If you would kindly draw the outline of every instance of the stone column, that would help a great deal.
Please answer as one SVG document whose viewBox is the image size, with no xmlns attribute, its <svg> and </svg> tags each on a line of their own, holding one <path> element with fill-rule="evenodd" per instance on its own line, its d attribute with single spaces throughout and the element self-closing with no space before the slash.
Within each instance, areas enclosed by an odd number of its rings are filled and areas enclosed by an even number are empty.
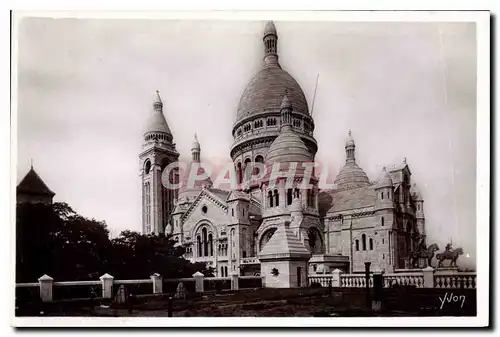
<svg viewBox="0 0 500 337">
<path fill-rule="evenodd" d="M 40 295 L 42 302 L 51 302 L 53 297 L 53 278 L 45 274 L 38 279 L 39 283 Z"/>
<path fill-rule="evenodd" d="M 152 281 L 153 289 L 153 294 L 156 294 L 163 293 L 162 288 L 162 276 L 157 273 L 152 274 L 150 277 Z"/>
<path fill-rule="evenodd" d="M 423 274 L 423 278 L 424 288 L 434 288 L 434 270 L 430 265 L 422 270 Z"/>
<path fill-rule="evenodd" d="M 105 298 L 112 298 L 113 285 L 114 277 L 106 273 L 100 277 L 101 283 L 102 281 L 102 297 Z"/>
<path fill-rule="evenodd" d="M 193 277 L 195 281 L 195 291 L 198 293 L 203 293 L 204 291 L 204 275 L 200 272 L 199 271 L 195 273 L 194 272 Z"/>
<path fill-rule="evenodd" d="M 338 269 L 334 269 L 332 273 L 332 287 L 341 287 L 341 270 Z"/>
<path fill-rule="evenodd" d="M 231 273 L 231 290 L 238 290 L 239 288 L 239 273 L 235 271 Z"/>
</svg>

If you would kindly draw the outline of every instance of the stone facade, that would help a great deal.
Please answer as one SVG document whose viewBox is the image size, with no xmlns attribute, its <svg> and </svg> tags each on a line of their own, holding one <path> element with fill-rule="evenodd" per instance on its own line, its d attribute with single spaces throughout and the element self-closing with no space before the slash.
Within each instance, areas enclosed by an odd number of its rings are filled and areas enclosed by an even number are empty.
<svg viewBox="0 0 500 337">
<path fill-rule="evenodd" d="M 241 188 L 231 191 L 220 190 L 214 187 L 209 177 L 194 186 L 166 193 L 161 184 L 161 173 L 166 164 L 176 161 L 178 157 L 169 128 L 162 114 L 159 96 L 155 103 L 152 121 L 144 135 L 143 150 L 140 155 L 143 190 L 143 231 L 170 234 L 180 243 L 186 246 L 185 257 L 194 262 L 206 262 L 216 270 L 217 276 L 229 277 L 234 271 L 244 275 L 260 273 L 265 277 L 266 286 L 287 287 L 305 286 L 309 272 L 328 272 L 337 268 L 347 272 L 364 272 L 364 262 L 370 261 L 375 268 L 391 272 L 395 269 L 404 268 L 409 251 L 425 238 L 425 221 L 422 198 L 415 185 L 411 183 L 411 172 L 405 160 L 401 165 L 385 169 L 374 183 L 356 163 L 354 139 L 350 131 L 345 144 L 346 162 L 335 181 L 335 189 L 321 191 L 314 176 L 308 189 L 303 189 L 300 184 L 305 177 L 302 173 L 295 178 L 293 187 L 285 186 L 283 178 L 273 187 L 267 178 L 257 182 L 247 179 L 255 162 L 265 163 L 266 167 L 274 163 L 313 162 L 317 149 L 317 144 L 313 134 L 314 122 L 308 111 L 306 99 L 298 83 L 279 66 L 277 50 L 277 34 L 273 23 L 267 23 L 264 36 L 265 54 L 263 67 L 245 90 L 240 101 L 233 130 L 234 142 L 230 151 Z M 201 147 L 196 137 L 192 149 L 191 171 L 204 174 L 200 166 Z M 284 239 L 273 244 L 274 253 L 270 251 L 270 244 L 277 233 Z M 273 268 L 280 272 L 272 276 Z"/>
</svg>

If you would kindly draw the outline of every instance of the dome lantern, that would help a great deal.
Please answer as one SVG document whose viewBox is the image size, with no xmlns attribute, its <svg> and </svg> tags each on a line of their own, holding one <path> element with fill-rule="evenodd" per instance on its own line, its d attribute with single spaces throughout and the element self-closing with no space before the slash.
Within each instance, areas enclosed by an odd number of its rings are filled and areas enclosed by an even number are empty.
<svg viewBox="0 0 500 337">
<path fill-rule="evenodd" d="M 273 21 L 268 21 L 265 26 L 263 40 L 265 48 L 265 55 L 264 60 L 266 64 L 272 65 L 279 66 L 278 59 L 277 46 L 277 42 L 278 38 L 275 25 L 274 25 Z"/>
</svg>

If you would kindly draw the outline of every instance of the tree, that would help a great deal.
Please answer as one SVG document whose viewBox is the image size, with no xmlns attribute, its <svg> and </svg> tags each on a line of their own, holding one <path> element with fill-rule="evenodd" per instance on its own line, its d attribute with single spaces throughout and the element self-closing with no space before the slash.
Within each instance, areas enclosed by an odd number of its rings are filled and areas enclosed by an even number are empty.
<svg viewBox="0 0 500 337">
<path fill-rule="evenodd" d="M 111 239 L 105 222 L 87 218 L 78 214 L 66 203 L 55 203 L 51 205 L 26 203 L 17 206 L 16 251 L 16 282 L 33 282 L 45 273 L 58 281 L 75 280 L 95 280 L 106 272 L 118 279 L 140 279 L 149 278 L 151 274 L 157 273 L 166 278 L 191 277 L 196 271 L 201 271 L 207 276 L 213 276 L 213 270 L 202 263 L 193 264 L 182 257 L 186 249 L 174 241 L 171 236 L 157 235 L 145 235 L 131 231 L 123 231 L 118 238 Z"/>
</svg>

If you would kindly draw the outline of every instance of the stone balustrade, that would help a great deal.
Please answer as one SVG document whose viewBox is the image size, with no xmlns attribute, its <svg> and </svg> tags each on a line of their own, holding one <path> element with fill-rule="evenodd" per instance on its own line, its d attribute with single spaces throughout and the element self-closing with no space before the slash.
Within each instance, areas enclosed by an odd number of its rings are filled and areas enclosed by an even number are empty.
<svg viewBox="0 0 500 337">
<path fill-rule="evenodd" d="M 411 286 L 419 288 L 465 288 L 472 289 L 476 288 L 476 272 L 461 272 L 457 270 L 449 270 L 433 269 L 431 266 L 420 270 L 415 271 L 411 270 L 404 271 L 400 270 L 394 273 L 382 273 L 384 287 L 405 286 Z M 365 275 L 361 273 L 357 274 L 342 274 L 340 270 L 336 269 L 332 274 L 317 274 L 309 275 L 309 284 L 319 283 L 323 287 L 328 287 L 331 281 L 332 287 L 366 288 L 366 280 Z M 369 287 L 373 287 L 373 274 L 370 274 L 369 283 Z"/>
</svg>

